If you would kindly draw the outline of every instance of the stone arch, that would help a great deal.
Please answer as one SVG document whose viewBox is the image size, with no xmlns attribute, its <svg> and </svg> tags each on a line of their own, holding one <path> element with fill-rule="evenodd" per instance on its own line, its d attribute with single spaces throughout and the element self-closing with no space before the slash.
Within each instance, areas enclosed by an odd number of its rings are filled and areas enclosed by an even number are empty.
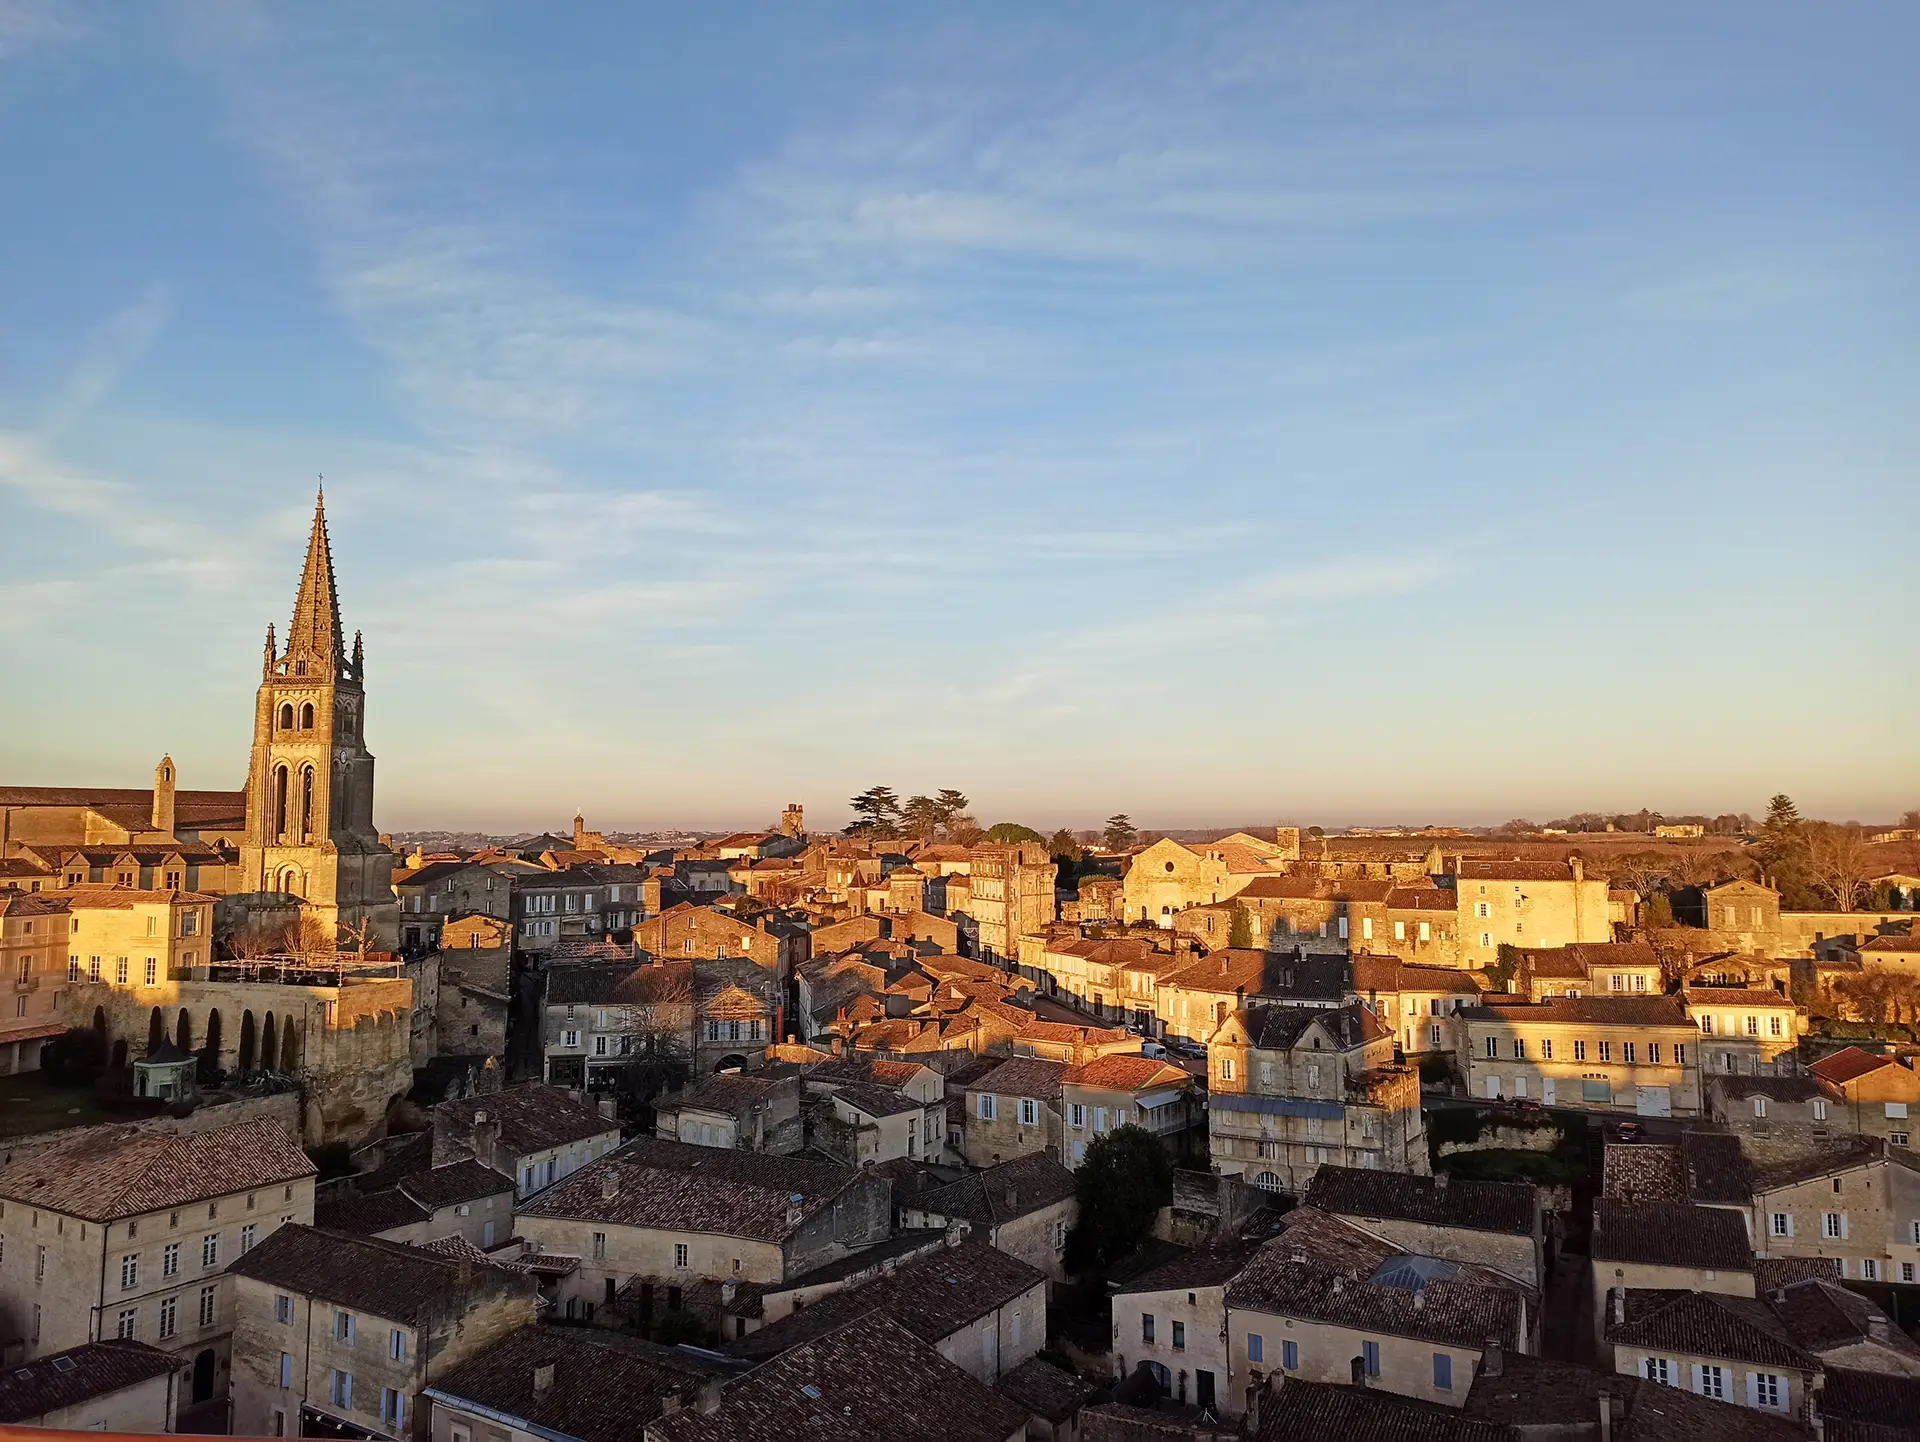
<svg viewBox="0 0 1920 1442">
<path fill-rule="evenodd" d="M 109 1030 L 107 1016 L 102 1006 L 95 1007 L 91 1025 L 94 1031 L 104 1044 L 109 1039 Z"/>
<path fill-rule="evenodd" d="M 123 1069 L 128 1066 L 129 1052 L 127 1041 L 123 1038 L 113 1041 L 109 1064 L 112 1069 Z"/>
<path fill-rule="evenodd" d="M 315 776 L 313 766 L 303 766 L 301 772 L 299 823 L 299 832 L 302 842 L 311 840 L 314 829 Z"/>
<path fill-rule="evenodd" d="M 746 1058 L 739 1054 L 728 1054 L 720 1059 L 714 1069 L 716 1073 L 726 1071 L 730 1069 L 745 1071 L 749 1065 Z"/>
<path fill-rule="evenodd" d="M 283 764 L 276 767 L 273 773 L 272 788 L 271 831 L 275 839 L 284 838 L 287 831 L 289 799 L 289 769 Z"/>
<path fill-rule="evenodd" d="M 283 1022 L 279 1058 L 281 1071 L 288 1074 L 294 1073 L 298 1060 L 298 1041 L 293 1018 L 289 1015 Z"/>
<path fill-rule="evenodd" d="M 186 1053 L 191 1053 L 193 1049 L 193 1030 L 190 1012 L 184 1007 L 179 1011 L 175 1032 L 174 1043 L 179 1050 Z"/>
<path fill-rule="evenodd" d="M 216 1007 L 209 1010 L 204 1042 L 199 1054 L 198 1078 L 205 1084 L 211 1084 L 220 1067 L 220 1059 L 222 1023 L 220 1010 Z"/>
<path fill-rule="evenodd" d="M 164 1017 L 160 1008 L 156 1006 L 151 1009 L 147 1045 L 148 1055 L 160 1049 L 166 1039 L 166 1029 Z"/>
<path fill-rule="evenodd" d="M 254 1013 L 249 1009 L 244 1010 L 240 1029 L 237 1056 L 237 1071 L 243 1075 L 251 1072 L 254 1068 L 257 1040 L 257 1027 Z"/>
<path fill-rule="evenodd" d="M 283 703 L 279 709 L 278 729 L 282 731 L 289 731 L 293 729 L 294 723 L 294 710 L 291 703 Z"/>
<path fill-rule="evenodd" d="M 261 1066 L 264 1071 L 272 1072 L 277 1069 L 279 1042 L 278 1028 L 274 1013 L 270 1010 L 265 1013 L 261 1033 Z"/>
<path fill-rule="evenodd" d="M 300 715 L 299 730 L 312 730 L 315 722 L 315 709 L 313 703 L 309 701 L 303 704 L 300 709 Z"/>
</svg>

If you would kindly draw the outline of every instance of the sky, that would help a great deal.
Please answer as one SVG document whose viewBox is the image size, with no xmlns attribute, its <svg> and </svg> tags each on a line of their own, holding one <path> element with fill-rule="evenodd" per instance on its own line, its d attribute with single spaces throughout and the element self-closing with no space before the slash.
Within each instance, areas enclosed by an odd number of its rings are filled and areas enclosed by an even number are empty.
<svg viewBox="0 0 1920 1442">
<path fill-rule="evenodd" d="M 1782 790 L 1810 814 L 1884 821 L 1920 803 L 1920 230 L 1920 7 L 1883 4 L 790 5 L 100 4 L 0 0 L 0 778 L 12 784 L 144 785 L 166 751 L 189 788 L 243 784 L 264 628 L 287 625 L 318 477 L 324 475 L 345 625 L 364 631 L 381 826 L 529 830 L 585 812 L 605 829 L 767 824 L 792 800 L 831 826 L 865 786 L 967 791 L 981 820 L 1093 826 L 1120 810 L 1144 825 L 1484 822 L 1611 809 L 1759 813 Z"/>
</svg>

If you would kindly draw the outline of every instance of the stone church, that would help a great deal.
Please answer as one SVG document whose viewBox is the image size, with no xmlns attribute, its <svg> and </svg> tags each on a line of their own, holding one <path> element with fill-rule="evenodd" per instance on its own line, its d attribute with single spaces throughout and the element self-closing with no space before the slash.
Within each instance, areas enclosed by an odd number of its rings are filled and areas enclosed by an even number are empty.
<svg viewBox="0 0 1920 1442">
<path fill-rule="evenodd" d="M 281 931 L 289 921 L 313 918 L 307 932 L 334 938 L 343 949 L 385 951 L 397 944 L 398 908 L 391 886 L 395 858 L 373 823 L 374 758 L 365 744 L 364 655 L 357 632 L 350 654 L 345 644 L 322 494 L 319 498 L 284 650 L 269 624 L 245 791 L 180 791 L 171 757 L 157 765 L 153 791 L 120 788 L 0 787 L 0 888 L 34 893 L 90 884 L 218 896 L 220 934 Z"/>
</svg>

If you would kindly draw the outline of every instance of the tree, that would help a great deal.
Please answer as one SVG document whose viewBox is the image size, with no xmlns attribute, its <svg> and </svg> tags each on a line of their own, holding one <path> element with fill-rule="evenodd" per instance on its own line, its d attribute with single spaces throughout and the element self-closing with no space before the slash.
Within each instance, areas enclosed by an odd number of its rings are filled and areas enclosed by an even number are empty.
<svg viewBox="0 0 1920 1442">
<path fill-rule="evenodd" d="M 1641 909 L 1641 926 L 1645 929 L 1662 929 L 1675 927 L 1676 923 L 1670 898 L 1667 893 L 1657 891 L 1647 895 Z"/>
<path fill-rule="evenodd" d="M 960 812 L 951 817 L 944 826 L 945 839 L 953 844 L 964 847 L 971 847 L 978 844 L 984 834 L 975 819 L 970 813 Z"/>
<path fill-rule="evenodd" d="M 338 927 L 340 943 L 357 954 L 364 956 L 371 948 L 371 941 L 374 935 L 374 923 L 370 917 L 364 917 L 357 922 L 342 921 Z"/>
<path fill-rule="evenodd" d="M 1044 843 L 1046 839 L 1034 829 L 1019 823 L 1001 822 L 989 827 L 984 834 L 985 841 L 995 844 L 1013 844 L 1031 842 Z"/>
<path fill-rule="evenodd" d="M 1252 915 L 1240 901 L 1234 900 L 1231 910 L 1228 946 L 1234 949 L 1246 949 L 1253 946 Z"/>
<path fill-rule="evenodd" d="M 1902 829 L 1913 830 L 1920 830 L 1920 809 L 1911 809 L 1904 812 L 1901 818 L 1900 825 Z"/>
<path fill-rule="evenodd" d="M 1130 1123 L 1092 1141 L 1075 1175 L 1080 1221 L 1069 1241 L 1070 1270 L 1078 1271 L 1109 1266 L 1134 1250 L 1149 1236 L 1159 1209 L 1171 1204 L 1173 1164 L 1169 1155 L 1152 1133 Z"/>
<path fill-rule="evenodd" d="M 915 795 L 906 802 L 902 812 L 902 819 L 905 829 L 911 836 L 924 840 L 932 837 L 944 818 L 940 804 L 936 798 L 925 795 Z"/>
<path fill-rule="evenodd" d="M 1510 991 L 1519 968 L 1520 958 L 1519 948 L 1509 943 L 1501 943 L 1496 947 L 1496 963 L 1487 969 L 1489 978 L 1503 991 Z"/>
<path fill-rule="evenodd" d="M 1822 822 L 1807 828 L 1806 870 L 1814 886 L 1830 898 L 1838 910 L 1851 911 L 1856 908 L 1870 868 L 1867 844 L 1861 828 L 1854 824 L 1842 826 Z"/>
<path fill-rule="evenodd" d="M 946 825 L 967 811 L 970 804 L 966 795 L 957 789 L 949 788 L 941 788 L 937 793 L 934 799 L 939 809 L 939 818 L 942 825 Z"/>
<path fill-rule="evenodd" d="M 1134 843 L 1138 831 L 1126 813 L 1119 813 L 1110 818 L 1104 830 L 1104 840 L 1107 849 L 1112 852 L 1120 852 L 1129 849 Z"/>
<path fill-rule="evenodd" d="M 876 785 L 849 800 L 856 819 L 846 828 L 848 834 L 858 834 L 890 830 L 901 820 L 901 807 L 896 793 L 889 787 Z"/>
<path fill-rule="evenodd" d="M 1070 829 L 1060 828 L 1048 840 L 1049 853 L 1055 860 L 1077 864 L 1081 855 L 1081 846 Z"/>
</svg>

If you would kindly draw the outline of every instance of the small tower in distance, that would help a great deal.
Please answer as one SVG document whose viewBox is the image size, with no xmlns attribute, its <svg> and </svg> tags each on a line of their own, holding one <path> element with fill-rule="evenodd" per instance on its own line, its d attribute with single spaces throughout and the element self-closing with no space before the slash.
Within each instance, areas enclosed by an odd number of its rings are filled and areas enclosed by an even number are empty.
<svg viewBox="0 0 1920 1442">
<path fill-rule="evenodd" d="M 803 804 L 793 802 L 783 809 L 781 821 L 781 831 L 783 836 L 794 838 L 802 837 L 805 833 Z"/>
<path fill-rule="evenodd" d="M 163 757 L 155 772 L 151 814 L 151 830 L 170 837 L 174 834 L 175 812 L 176 774 L 174 765 L 169 754 Z"/>
</svg>

